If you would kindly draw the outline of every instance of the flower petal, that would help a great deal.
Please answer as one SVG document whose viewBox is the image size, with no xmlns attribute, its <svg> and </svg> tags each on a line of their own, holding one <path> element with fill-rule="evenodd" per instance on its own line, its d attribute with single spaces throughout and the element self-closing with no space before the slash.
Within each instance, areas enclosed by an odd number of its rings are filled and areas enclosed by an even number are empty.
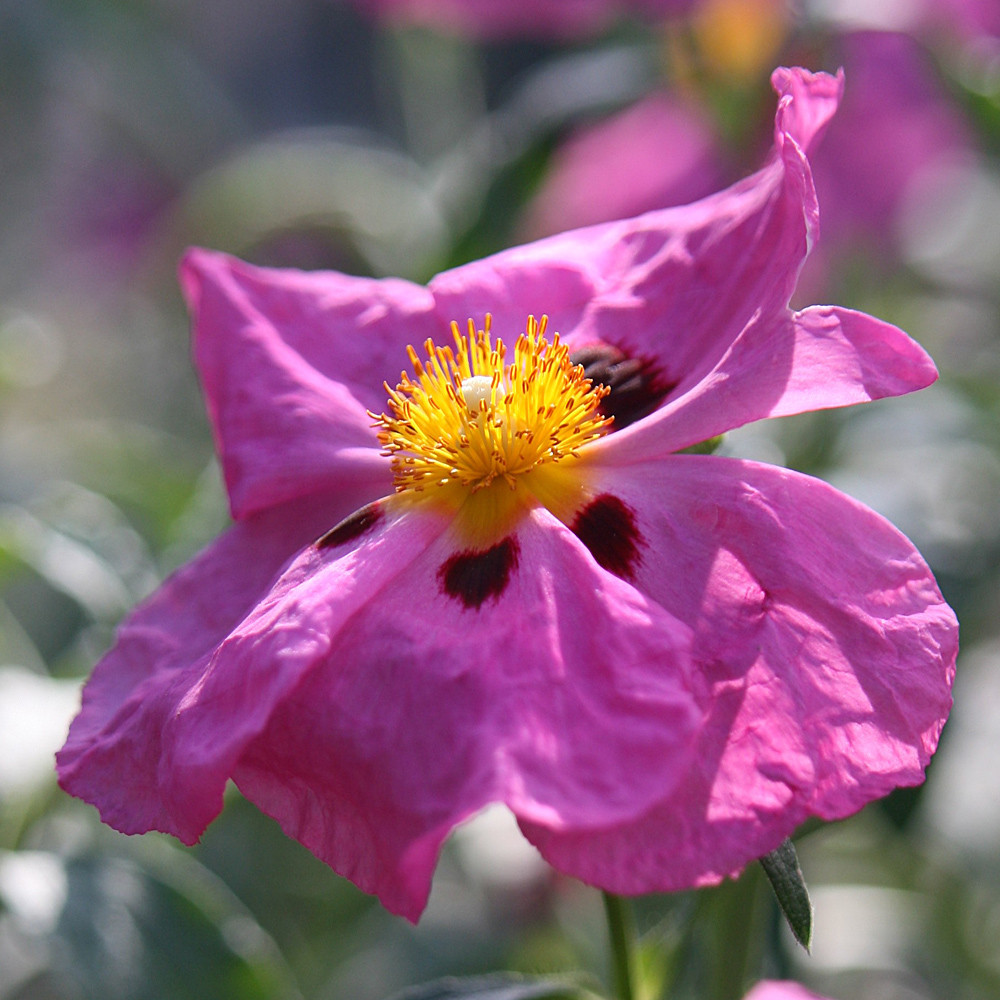
<svg viewBox="0 0 1000 1000">
<path fill-rule="evenodd" d="M 283 269 L 257 268 L 220 253 L 192 249 L 181 266 L 181 279 L 194 319 L 194 348 L 235 518 L 287 500 L 347 483 L 371 483 L 368 500 L 390 492 L 389 464 L 382 458 L 366 407 L 380 413 L 385 404 L 383 380 L 396 378 L 406 360 L 405 345 L 441 335 L 442 327 L 433 312 L 433 301 L 425 288 L 400 280 L 376 280 L 326 272 L 307 273 Z"/>
<path fill-rule="evenodd" d="M 779 105 L 774 128 L 775 146 L 780 149 L 789 141 L 805 153 L 818 141 L 837 110 L 843 94 L 843 74 L 813 73 L 800 68 L 779 67 L 771 75 L 771 85 L 779 97 Z"/>
<path fill-rule="evenodd" d="M 304 545 L 318 537 L 358 501 L 358 495 L 344 492 L 287 504 L 237 524 L 172 577 L 120 627 L 115 647 L 101 660 L 84 689 L 82 709 L 72 724 L 66 745 L 56 758 L 60 783 L 70 793 L 97 805 L 105 822 L 129 834 L 155 829 L 171 833 L 192 844 L 220 809 L 225 775 L 215 782 L 190 789 L 183 801 L 172 794 L 174 779 L 161 752 L 165 721 L 172 717 L 188 689 L 195 685 L 216 646 L 257 602 L 285 563 Z"/>
<path fill-rule="evenodd" d="M 231 770 L 242 792 L 329 865 L 379 897 L 388 908 L 415 920 L 425 903 L 440 844 L 454 826 L 490 802 L 505 802 L 516 814 L 553 829 L 601 825 L 632 819 L 668 795 L 685 768 L 698 718 L 688 687 L 687 630 L 624 583 L 596 566 L 578 540 L 542 511 L 519 525 L 500 584 L 474 600 L 447 576 L 455 558 L 481 558 L 482 553 L 456 553 L 446 523 L 429 514 L 389 514 L 354 539 L 304 552 L 261 604 L 233 631 L 165 726 L 163 770 L 177 782 L 202 780 L 198 769 Z"/>
<path fill-rule="evenodd" d="M 595 445 L 605 462 L 624 463 L 657 458 L 698 443 L 755 420 L 859 403 L 903 394 L 925 387 L 937 379 L 937 370 L 927 353 L 902 330 L 863 313 L 834 306 L 816 306 L 771 322 L 758 317 L 745 328 L 711 372 L 687 392 L 677 395 L 654 413 Z"/>
<path fill-rule="evenodd" d="M 787 313 L 787 305 L 816 226 L 817 208 L 805 151 L 836 107 L 843 80 L 802 70 L 780 70 L 772 78 L 781 95 L 776 116 L 774 151 L 765 168 L 724 191 L 688 206 L 652 212 L 634 219 L 588 227 L 519 247 L 438 275 L 429 285 L 443 316 L 478 316 L 490 310 L 498 336 L 523 328 L 525 311 L 548 314 L 551 328 L 576 347 L 596 342 L 613 345 L 651 363 L 660 383 L 679 391 L 696 384 L 715 367 L 742 330 L 754 319 L 775 326 Z"/>
<path fill-rule="evenodd" d="M 672 798 L 638 821 L 587 834 L 521 825 L 553 866 L 610 890 L 629 893 L 676 889 L 715 882 L 776 847 L 805 817 L 842 818 L 898 786 L 919 784 L 948 712 L 957 645 L 957 624 L 922 559 L 906 538 L 878 515 L 821 482 L 787 470 L 716 457 L 676 456 L 661 462 L 607 470 L 601 487 L 632 509 L 644 556 L 630 569 L 634 586 L 694 629 L 694 654 L 708 722 L 700 734 L 696 762 Z"/>
</svg>

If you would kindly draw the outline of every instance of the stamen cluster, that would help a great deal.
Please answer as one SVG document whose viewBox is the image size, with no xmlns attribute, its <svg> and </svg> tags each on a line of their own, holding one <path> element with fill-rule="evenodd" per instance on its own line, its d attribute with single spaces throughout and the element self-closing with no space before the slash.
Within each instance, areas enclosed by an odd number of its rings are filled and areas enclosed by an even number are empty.
<svg viewBox="0 0 1000 1000">
<path fill-rule="evenodd" d="M 425 341 L 426 360 L 421 361 L 412 346 L 407 349 L 415 378 L 403 372 L 395 390 L 386 385 L 389 414 L 373 415 L 384 454 L 391 457 L 396 492 L 420 492 L 432 487 L 461 486 L 474 493 L 502 480 L 513 490 L 518 477 L 541 465 L 576 458 L 580 447 L 604 434 L 612 421 L 598 411 L 607 388 L 593 385 L 581 366 L 573 364 L 557 332 L 550 342 L 545 338 L 547 318 L 528 317 L 526 332 L 515 341 L 513 362 L 508 363 L 505 343 L 491 338 L 491 318 L 488 313 L 482 330 L 470 319 L 466 335 L 452 322 L 454 347 L 438 347 L 430 340 Z"/>
</svg>

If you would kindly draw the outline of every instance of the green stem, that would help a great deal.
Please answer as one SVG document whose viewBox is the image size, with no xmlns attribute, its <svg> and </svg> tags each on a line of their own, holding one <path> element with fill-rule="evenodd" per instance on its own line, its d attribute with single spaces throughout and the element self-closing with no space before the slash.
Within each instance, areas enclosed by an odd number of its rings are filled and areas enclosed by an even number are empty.
<svg viewBox="0 0 1000 1000">
<path fill-rule="evenodd" d="M 736 1000 L 743 997 L 749 980 L 761 963 L 761 893 L 764 887 L 763 873 L 758 866 L 752 866 L 736 882 L 727 882 L 701 893 L 706 906 L 700 908 L 699 918 L 709 929 L 709 961 L 701 995 L 708 1000 Z"/>
<path fill-rule="evenodd" d="M 615 1000 L 635 1000 L 635 994 L 632 963 L 634 938 L 634 926 L 627 903 L 621 897 L 602 891 L 602 894 L 609 931 L 611 953 L 612 975 Z"/>
</svg>

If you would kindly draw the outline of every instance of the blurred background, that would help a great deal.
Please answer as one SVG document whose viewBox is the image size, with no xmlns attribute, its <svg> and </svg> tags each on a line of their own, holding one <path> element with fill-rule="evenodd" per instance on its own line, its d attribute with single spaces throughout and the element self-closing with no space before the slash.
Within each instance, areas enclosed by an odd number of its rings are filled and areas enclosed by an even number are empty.
<svg viewBox="0 0 1000 1000">
<path fill-rule="evenodd" d="M 54 785 L 52 757 L 78 704 L 79 686 L 125 612 L 227 524 L 226 503 L 189 354 L 187 320 L 173 270 L 186 244 L 226 249 L 254 262 L 426 280 L 438 270 L 546 233 L 696 199 L 757 168 L 769 144 L 775 103 L 767 78 L 779 62 L 847 73 L 846 99 L 814 158 L 823 236 L 803 274 L 795 304 L 832 301 L 865 310 L 903 326 L 934 355 L 942 379 L 916 396 L 752 426 L 727 437 L 725 451 L 818 474 L 887 515 L 921 547 L 963 625 L 955 708 L 925 787 L 899 792 L 844 823 L 804 831 L 797 845 L 817 914 L 811 956 L 786 935 L 758 870 L 715 891 L 639 900 L 647 994 L 727 1000 L 760 975 L 792 977 L 838 1000 L 954 1000 L 1000 996 L 1000 314 L 1000 4 L 995 0 L 496 0 L 0 0 L 0 1000 L 275 998 L 378 1000 L 422 979 L 497 969 L 606 975 L 600 896 L 547 870 L 501 812 L 485 814 L 449 842 L 425 918 L 413 928 L 340 879 L 235 794 L 194 850 L 160 836 L 120 837 Z"/>
</svg>

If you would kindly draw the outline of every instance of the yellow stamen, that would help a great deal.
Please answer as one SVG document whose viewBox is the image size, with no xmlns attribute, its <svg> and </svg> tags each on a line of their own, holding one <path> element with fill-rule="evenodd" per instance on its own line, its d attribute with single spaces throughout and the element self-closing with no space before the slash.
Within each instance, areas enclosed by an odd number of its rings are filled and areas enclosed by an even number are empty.
<svg viewBox="0 0 1000 1000">
<path fill-rule="evenodd" d="M 373 415 L 384 454 L 390 457 L 397 495 L 419 502 L 444 503 L 454 511 L 464 508 L 472 533 L 487 538 L 506 531 L 511 517 L 531 502 L 562 505 L 559 497 L 574 490 L 567 471 L 579 461 L 581 447 L 605 433 L 612 420 L 599 414 L 600 401 L 609 391 L 603 386 L 593 386 L 581 367 L 572 364 L 558 334 L 546 340 L 547 318 L 528 317 L 526 332 L 517 338 L 509 364 L 507 346 L 491 337 L 491 318 L 488 314 L 481 330 L 470 319 L 466 335 L 452 322 L 454 347 L 439 347 L 429 340 L 424 344 L 426 359 L 421 361 L 412 347 L 407 348 L 414 378 L 404 371 L 395 390 L 387 385 L 388 414 Z"/>
</svg>

